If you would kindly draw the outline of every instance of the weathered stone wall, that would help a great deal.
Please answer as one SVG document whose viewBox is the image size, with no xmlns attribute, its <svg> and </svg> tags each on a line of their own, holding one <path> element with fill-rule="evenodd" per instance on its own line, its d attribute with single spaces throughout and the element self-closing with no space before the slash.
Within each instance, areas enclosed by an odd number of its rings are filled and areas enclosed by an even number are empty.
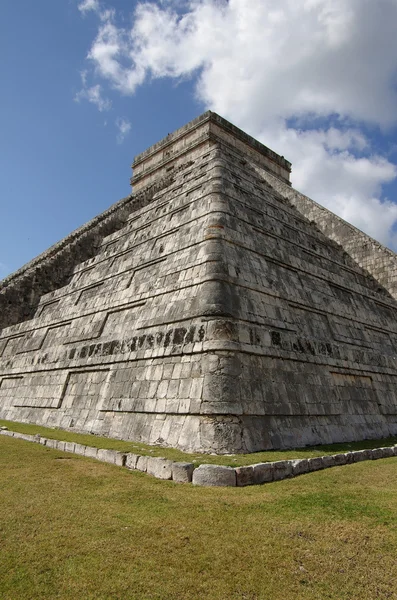
<svg viewBox="0 0 397 600">
<path fill-rule="evenodd" d="M 157 170 L 158 179 L 150 177 L 151 191 L 138 194 L 141 207 L 130 204 L 119 229 L 102 238 L 94 256 L 74 266 L 68 283 L 41 296 L 32 319 L 3 328 L 0 337 L 0 417 L 12 420 L 28 421 L 198 451 L 237 452 L 376 437 L 397 433 L 396 357 L 397 347 L 397 303 L 388 290 L 366 272 L 335 242 L 269 184 L 259 158 L 253 161 L 254 143 L 248 154 L 230 140 L 231 128 L 225 128 L 225 136 L 189 147 L 189 157 L 180 156 L 166 179 L 162 167 Z M 177 136 L 175 152 L 179 154 L 181 140 Z"/>
<path fill-rule="evenodd" d="M 262 173 L 263 178 L 276 191 L 298 209 L 307 219 L 312 220 L 319 229 L 330 239 L 334 240 L 341 245 L 347 254 L 351 257 L 384 287 L 393 297 L 397 299 L 397 258 L 395 253 L 352 225 L 342 219 L 314 201 L 288 185 L 265 170 L 256 169 Z"/>
</svg>

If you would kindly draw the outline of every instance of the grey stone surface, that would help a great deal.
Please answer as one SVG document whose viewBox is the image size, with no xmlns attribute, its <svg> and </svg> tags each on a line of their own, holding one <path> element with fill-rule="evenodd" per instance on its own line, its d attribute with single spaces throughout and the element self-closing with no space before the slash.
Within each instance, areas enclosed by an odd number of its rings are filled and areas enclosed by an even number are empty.
<svg viewBox="0 0 397 600">
<path fill-rule="evenodd" d="M 235 467 L 236 477 L 236 485 L 239 487 L 250 485 L 255 485 L 254 468 L 252 464 L 248 466 Z"/>
<path fill-rule="evenodd" d="M 339 454 L 333 455 L 335 466 L 341 466 L 347 464 L 347 456 L 345 453 L 341 453 Z"/>
<path fill-rule="evenodd" d="M 94 447 L 86 446 L 85 451 L 85 456 L 89 457 L 90 458 L 94 458 L 96 459 L 98 455 L 98 449 Z"/>
<path fill-rule="evenodd" d="M 323 468 L 330 468 L 336 465 L 334 455 L 333 457 L 332 455 L 322 456 Z"/>
<path fill-rule="evenodd" d="M 82 455 L 84 456 L 86 452 L 86 446 L 82 444 L 78 443 L 75 443 L 74 446 L 74 453 L 79 454 L 77 455 Z"/>
<path fill-rule="evenodd" d="M 172 461 L 166 459 L 162 457 L 147 457 L 147 465 L 146 472 L 151 475 L 157 478 L 161 479 L 170 480 L 172 477 Z"/>
<path fill-rule="evenodd" d="M 273 463 L 273 480 L 275 481 L 284 479 L 292 476 L 292 466 L 291 461 L 285 460 L 283 461 L 277 461 Z"/>
<path fill-rule="evenodd" d="M 383 458 L 388 458 L 394 456 L 394 452 L 392 448 L 390 447 L 383 447 L 379 449 L 383 451 L 382 452 Z"/>
<path fill-rule="evenodd" d="M 386 437 L 397 434 L 396 350 L 397 346 L 397 256 L 289 186 L 290 163 L 213 113 L 206 113 L 135 158 L 132 194 L 0 283 L 0 418 L 184 449 L 225 454 Z"/>
<path fill-rule="evenodd" d="M 111 463 L 120 466 L 124 466 L 125 462 L 126 454 L 121 452 L 109 449 L 98 449 L 97 452 L 96 458 L 101 461 Z"/>
<path fill-rule="evenodd" d="M 356 451 L 352 453 L 353 455 L 353 461 L 355 462 L 359 462 L 372 459 L 371 452 L 370 450 L 364 450 Z"/>
<path fill-rule="evenodd" d="M 194 485 L 205 486 L 216 486 L 221 487 L 232 486 L 232 487 L 236 486 L 236 471 L 231 467 L 208 464 L 202 464 L 193 471 L 192 481 Z"/>
<path fill-rule="evenodd" d="M 371 449 L 371 456 L 373 460 L 375 460 L 380 459 L 384 457 L 383 450 L 382 448 Z"/>
<path fill-rule="evenodd" d="M 260 484 L 265 483 L 273 481 L 274 475 L 274 463 L 268 462 L 270 463 L 258 463 L 253 465 L 254 477 L 254 484 Z"/>
<path fill-rule="evenodd" d="M 126 455 L 125 466 L 129 469 L 133 470 L 137 468 L 136 467 L 138 459 L 140 456 L 136 454 L 132 453 L 127 453 Z"/>
<path fill-rule="evenodd" d="M 309 471 L 315 471 L 320 470 L 324 468 L 324 464 L 323 459 L 322 457 L 314 457 L 308 459 L 308 467 Z"/>
<path fill-rule="evenodd" d="M 181 483 L 190 483 L 192 480 L 192 478 L 194 467 L 193 463 L 181 462 L 172 462 L 172 480 Z"/>
<path fill-rule="evenodd" d="M 308 472 L 309 470 L 309 466 L 308 459 L 293 459 L 295 460 L 291 460 L 292 474 L 294 476 L 300 475 Z"/>
<path fill-rule="evenodd" d="M 65 451 L 70 453 L 74 453 L 75 451 L 75 443 L 73 442 L 65 442 Z"/>
<path fill-rule="evenodd" d="M 14 432 L 6 430 L 2 430 L 0 433 L 3 435 L 11 437 L 14 437 Z"/>
<path fill-rule="evenodd" d="M 147 468 L 147 463 L 148 457 L 146 456 L 139 456 L 137 459 L 135 468 L 140 471 L 145 472 L 146 472 Z"/>
</svg>

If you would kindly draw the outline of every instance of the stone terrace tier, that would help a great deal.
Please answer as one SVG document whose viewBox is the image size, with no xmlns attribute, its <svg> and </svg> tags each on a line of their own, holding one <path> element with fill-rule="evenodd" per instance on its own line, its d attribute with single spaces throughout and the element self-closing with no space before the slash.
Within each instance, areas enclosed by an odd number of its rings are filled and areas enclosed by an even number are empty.
<svg viewBox="0 0 397 600">
<path fill-rule="evenodd" d="M 207 113 L 140 155 L 135 161 L 134 196 L 123 204 L 123 214 L 114 228 L 97 235 L 95 250 L 88 259 L 74 260 L 67 280 L 41 295 L 30 318 L 11 323 L 0 331 L 0 417 L 180 448 L 189 451 L 232 453 L 383 437 L 397 433 L 397 302 L 388 288 L 355 261 L 336 240 L 332 240 L 288 198 L 289 163 L 213 113 Z"/>
</svg>

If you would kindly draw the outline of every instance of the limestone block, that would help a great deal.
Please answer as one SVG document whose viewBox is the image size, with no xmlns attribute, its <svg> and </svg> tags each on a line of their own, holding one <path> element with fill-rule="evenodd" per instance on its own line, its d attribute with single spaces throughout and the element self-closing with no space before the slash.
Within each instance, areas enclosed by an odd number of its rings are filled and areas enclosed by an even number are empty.
<svg viewBox="0 0 397 600">
<path fill-rule="evenodd" d="M 79 455 L 85 455 L 86 446 L 78 443 L 75 443 L 74 446 L 74 453 L 78 454 Z"/>
<path fill-rule="evenodd" d="M 8 429 L 8 427 L 6 426 L 1 426 L 0 428 L 0 432 L 5 431 L 9 430 Z"/>
<path fill-rule="evenodd" d="M 192 478 L 194 467 L 193 463 L 173 462 L 172 465 L 172 480 L 181 483 L 190 483 L 192 480 Z"/>
<path fill-rule="evenodd" d="M 394 452 L 392 448 L 390 447 L 383 447 L 379 449 L 382 451 L 383 457 L 384 458 L 386 458 L 394 456 Z"/>
<path fill-rule="evenodd" d="M 252 485 L 255 483 L 254 476 L 254 469 L 253 464 L 249 466 L 243 466 L 235 468 L 236 474 L 236 485 L 239 487 L 247 486 L 248 485 Z"/>
<path fill-rule="evenodd" d="M 64 441 L 56 440 L 55 448 L 56 448 L 61 451 L 65 451 L 66 446 L 66 442 Z"/>
<path fill-rule="evenodd" d="M 2 430 L 0 433 L 3 435 L 9 436 L 10 437 L 14 437 L 14 432 L 6 430 Z"/>
<path fill-rule="evenodd" d="M 253 465 L 254 475 L 254 484 L 260 484 L 265 483 L 273 481 L 274 473 L 274 463 L 268 462 L 270 463 L 258 463 Z"/>
<path fill-rule="evenodd" d="M 347 463 L 347 458 L 346 454 L 343 453 L 334 455 L 333 456 L 335 462 L 335 466 L 339 466 L 344 465 Z"/>
<path fill-rule="evenodd" d="M 74 453 L 75 451 L 75 443 L 71 442 L 65 442 L 65 451 L 70 453 Z"/>
<path fill-rule="evenodd" d="M 44 437 L 40 437 L 40 439 L 39 443 L 42 445 L 47 445 L 47 443 L 48 439 Z"/>
<path fill-rule="evenodd" d="M 27 441 L 31 442 L 35 441 L 35 436 L 18 432 L 14 432 L 14 436 L 13 437 Z"/>
<path fill-rule="evenodd" d="M 372 459 L 370 450 L 363 449 L 365 450 L 356 451 L 352 453 L 353 455 L 353 461 L 355 462 L 359 462 Z"/>
<path fill-rule="evenodd" d="M 192 479 L 193 485 L 208 486 L 236 486 L 236 473 L 234 469 L 230 467 L 208 464 L 202 464 L 194 470 Z"/>
<path fill-rule="evenodd" d="M 98 449 L 96 458 L 101 461 L 113 464 L 120 466 L 124 466 L 125 462 L 125 453 L 109 449 Z"/>
<path fill-rule="evenodd" d="M 330 455 L 331 456 L 323 456 L 322 458 L 323 464 L 323 468 L 330 468 L 335 466 L 335 460 L 334 456 Z"/>
<path fill-rule="evenodd" d="M 57 440 L 51 439 L 47 439 L 46 446 L 50 448 L 55 449 L 57 448 Z"/>
<path fill-rule="evenodd" d="M 277 461 L 273 463 L 273 481 L 281 480 L 292 476 L 292 466 L 290 461 L 287 460 L 283 461 Z"/>
<path fill-rule="evenodd" d="M 370 450 L 373 461 L 384 457 L 382 448 L 375 448 L 377 449 L 372 449 L 371 452 Z"/>
<path fill-rule="evenodd" d="M 136 463 L 136 469 L 143 472 L 146 472 L 147 468 L 147 463 L 148 457 L 146 456 L 139 456 Z"/>
<path fill-rule="evenodd" d="M 141 456 L 131 453 L 127 453 L 126 455 L 125 466 L 126 468 L 131 469 L 136 469 L 137 462 L 139 457 Z"/>
<path fill-rule="evenodd" d="M 157 478 L 162 479 L 168 480 L 172 478 L 172 461 L 166 459 L 162 457 L 147 457 L 147 466 L 146 470 L 148 474 L 152 475 Z"/>
<path fill-rule="evenodd" d="M 94 447 L 86 446 L 85 449 L 85 456 L 88 457 L 97 459 L 98 449 Z"/>
<path fill-rule="evenodd" d="M 292 475 L 295 476 L 306 473 L 310 470 L 309 469 L 308 459 L 296 459 L 290 461 L 292 469 Z"/>
<path fill-rule="evenodd" d="M 323 457 L 314 457 L 308 459 L 308 465 L 309 471 L 314 471 L 321 470 L 324 468 Z"/>
<path fill-rule="evenodd" d="M 392 447 L 394 456 L 397 456 L 397 445 L 395 445 Z"/>
</svg>

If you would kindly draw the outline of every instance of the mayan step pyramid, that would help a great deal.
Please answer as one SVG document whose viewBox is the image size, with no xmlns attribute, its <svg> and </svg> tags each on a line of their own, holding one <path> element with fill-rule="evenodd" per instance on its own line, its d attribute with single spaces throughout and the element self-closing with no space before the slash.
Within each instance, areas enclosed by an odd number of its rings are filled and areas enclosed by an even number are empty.
<svg viewBox="0 0 397 600">
<path fill-rule="evenodd" d="M 290 163 L 217 115 L 209 111 L 137 156 L 133 164 L 133 193 L 1 282 L 0 298 L 0 418 L 28 422 L 197 451 L 227 453 L 375 438 L 397 433 L 397 255 L 290 187 Z"/>
</svg>

